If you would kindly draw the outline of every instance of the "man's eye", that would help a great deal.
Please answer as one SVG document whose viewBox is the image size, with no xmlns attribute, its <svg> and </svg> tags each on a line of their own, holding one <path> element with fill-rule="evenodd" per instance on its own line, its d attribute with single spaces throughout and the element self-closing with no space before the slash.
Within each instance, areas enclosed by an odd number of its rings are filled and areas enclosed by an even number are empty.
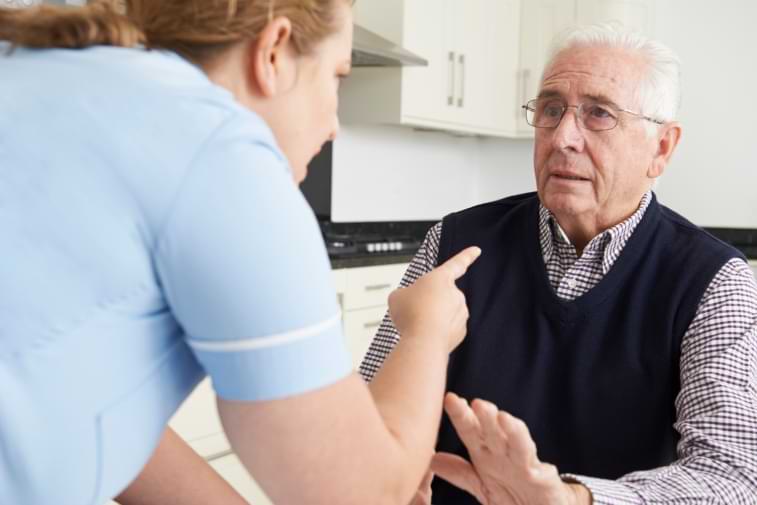
<svg viewBox="0 0 757 505">
<path fill-rule="evenodd" d="M 562 114 L 563 106 L 555 104 L 551 104 L 544 107 L 544 115 L 550 117 L 557 117 Z"/>
<path fill-rule="evenodd" d="M 588 112 L 590 117 L 598 119 L 606 119 L 614 117 L 609 107 L 605 107 L 600 105 L 593 105 L 588 108 Z"/>
</svg>

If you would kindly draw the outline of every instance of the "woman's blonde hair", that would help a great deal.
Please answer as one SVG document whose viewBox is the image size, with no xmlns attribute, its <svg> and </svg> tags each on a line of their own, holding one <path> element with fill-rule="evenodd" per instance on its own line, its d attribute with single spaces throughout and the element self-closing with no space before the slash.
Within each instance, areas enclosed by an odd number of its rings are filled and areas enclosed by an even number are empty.
<svg viewBox="0 0 757 505">
<path fill-rule="evenodd" d="M 296 51 L 305 55 L 320 41 L 336 30 L 338 26 L 337 6 L 349 0 L 91 0 L 88 5 L 80 7 L 42 5 L 23 9 L 0 8 L 0 40 L 10 41 L 11 45 L 38 48 L 83 48 L 99 45 L 131 47 L 140 44 L 148 48 L 172 50 L 199 64 L 206 62 L 238 42 L 255 39 L 271 19 L 281 16 L 287 17 L 293 25 L 292 42 Z"/>
</svg>

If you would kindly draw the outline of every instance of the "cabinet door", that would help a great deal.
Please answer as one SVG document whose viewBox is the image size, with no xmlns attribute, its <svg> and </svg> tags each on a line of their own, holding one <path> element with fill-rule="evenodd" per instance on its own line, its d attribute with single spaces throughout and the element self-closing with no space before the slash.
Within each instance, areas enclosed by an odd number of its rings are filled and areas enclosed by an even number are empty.
<svg viewBox="0 0 757 505">
<path fill-rule="evenodd" d="M 337 269 L 332 271 L 332 277 L 337 298 L 337 302 L 342 313 L 342 319 L 343 317 L 345 297 L 347 289 L 347 274 L 345 269 Z"/>
<path fill-rule="evenodd" d="M 344 330 L 348 348 L 351 354 L 353 362 L 353 367 L 357 368 L 365 355 L 386 313 L 386 306 L 369 308 L 344 312 Z"/>
<path fill-rule="evenodd" d="M 653 7 L 652 0 L 577 0 L 577 20 L 579 24 L 616 21 L 627 27 L 637 30 L 647 35 L 651 35 L 653 27 Z"/>
<path fill-rule="evenodd" d="M 455 104 L 460 82 L 460 74 L 456 72 L 456 62 L 459 54 L 452 42 L 452 26 L 451 2 L 456 0 L 409 0 L 404 2 L 403 36 L 402 41 L 404 47 L 428 60 L 428 67 L 406 67 L 402 69 L 402 121 L 411 124 L 422 124 L 426 122 L 455 123 L 460 114 Z"/>
<path fill-rule="evenodd" d="M 465 77 L 464 86 L 460 87 L 457 105 L 462 106 L 464 113 L 463 123 L 484 133 L 513 135 L 516 129 L 515 110 L 517 106 L 516 80 L 518 67 L 520 21 L 518 0 L 466 0 L 454 2 L 457 10 L 455 17 L 458 21 L 455 40 L 464 61 L 458 60 L 458 70 Z"/>
<path fill-rule="evenodd" d="M 520 69 L 517 80 L 517 100 L 521 106 L 537 95 L 551 42 L 557 34 L 574 24 L 576 7 L 575 0 L 523 0 L 521 8 L 521 28 Z M 516 113 L 518 135 L 525 136 L 533 136 L 533 128 L 527 124 L 523 111 L 519 106 Z"/>
<path fill-rule="evenodd" d="M 250 476 L 237 457 L 233 454 L 228 455 L 209 462 L 212 467 L 246 500 L 253 505 L 272 505 L 271 501 Z"/>
<path fill-rule="evenodd" d="M 209 378 L 205 378 L 197 387 L 181 406 L 169 422 L 169 426 L 186 441 L 203 457 L 209 458 L 229 450 L 230 446 L 228 441 L 224 434 L 216 406 L 216 397 Z"/>
<path fill-rule="evenodd" d="M 353 268 L 347 270 L 347 287 L 344 298 L 344 310 L 350 310 L 371 307 L 386 306 L 389 294 L 398 287 L 403 274 L 406 269 L 407 263 Z"/>
<path fill-rule="evenodd" d="M 274 505 L 271 501 L 260 488 L 255 481 L 251 478 L 239 459 L 233 454 L 229 454 L 207 462 L 251 505 Z M 118 505 L 115 501 L 110 501 L 105 505 Z"/>
</svg>

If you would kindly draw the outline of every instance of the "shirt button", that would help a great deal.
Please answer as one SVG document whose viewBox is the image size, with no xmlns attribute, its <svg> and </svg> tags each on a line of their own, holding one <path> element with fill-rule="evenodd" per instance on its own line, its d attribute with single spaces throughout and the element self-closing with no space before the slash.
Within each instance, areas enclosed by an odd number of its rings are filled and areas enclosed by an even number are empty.
<svg viewBox="0 0 757 505">
<path fill-rule="evenodd" d="M 571 289 L 575 289 L 577 282 L 575 279 L 571 278 L 568 278 L 566 282 L 568 287 Z"/>
</svg>

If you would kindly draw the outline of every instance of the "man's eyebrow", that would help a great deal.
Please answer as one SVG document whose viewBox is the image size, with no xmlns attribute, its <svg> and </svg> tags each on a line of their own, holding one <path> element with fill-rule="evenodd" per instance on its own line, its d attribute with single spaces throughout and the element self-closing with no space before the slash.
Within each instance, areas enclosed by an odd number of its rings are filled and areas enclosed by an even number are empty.
<svg viewBox="0 0 757 505">
<path fill-rule="evenodd" d="M 562 98 L 562 96 L 558 91 L 554 90 L 541 90 L 537 97 L 537 99 L 546 98 L 556 98 L 554 97 Z"/>
<path fill-rule="evenodd" d="M 607 96 L 602 94 L 589 94 L 581 96 L 591 100 L 613 106 L 618 109 L 623 109 L 616 102 Z"/>
<path fill-rule="evenodd" d="M 610 105 L 618 109 L 622 110 L 622 108 L 613 100 L 607 96 L 602 94 L 585 94 L 581 95 L 582 101 L 587 99 L 596 102 L 605 104 Z M 559 98 L 563 99 L 562 95 L 559 91 L 547 89 L 548 90 L 543 90 L 538 94 L 537 99 L 546 98 Z"/>
</svg>

